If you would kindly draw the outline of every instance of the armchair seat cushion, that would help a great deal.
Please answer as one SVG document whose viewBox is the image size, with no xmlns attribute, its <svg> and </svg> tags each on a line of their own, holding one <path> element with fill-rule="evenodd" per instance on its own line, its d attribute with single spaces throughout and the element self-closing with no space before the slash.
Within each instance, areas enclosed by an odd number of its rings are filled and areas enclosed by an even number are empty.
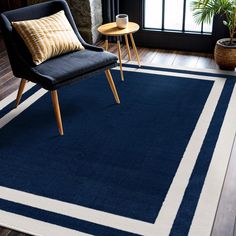
<svg viewBox="0 0 236 236">
<path fill-rule="evenodd" d="M 49 90 L 56 89 L 68 83 L 71 83 L 76 80 L 86 78 L 89 74 L 91 77 L 91 72 L 99 72 L 99 68 L 103 72 L 105 67 L 112 67 L 116 65 L 117 61 L 117 57 L 113 54 L 106 52 L 101 51 L 101 52 L 89 50 L 83 50 L 74 52 L 57 57 L 51 59 L 35 67 L 32 67 L 32 75 L 35 79 L 38 82 L 45 88 Z"/>
</svg>

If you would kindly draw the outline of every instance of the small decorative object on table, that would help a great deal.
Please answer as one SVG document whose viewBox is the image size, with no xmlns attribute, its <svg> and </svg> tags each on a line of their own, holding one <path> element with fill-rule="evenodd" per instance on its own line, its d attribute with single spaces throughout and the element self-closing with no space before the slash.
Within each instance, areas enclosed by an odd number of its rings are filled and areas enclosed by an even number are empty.
<svg viewBox="0 0 236 236">
<path fill-rule="evenodd" d="M 122 58 L 120 42 L 120 37 L 124 36 L 128 55 L 128 59 L 131 60 L 131 55 L 128 36 L 130 36 L 130 38 L 134 51 L 139 67 L 141 66 L 140 61 L 140 59 L 138 53 L 133 36 L 133 33 L 137 32 L 140 28 L 138 24 L 133 22 L 128 22 L 128 17 L 127 20 L 127 27 L 123 28 L 118 27 L 117 22 L 113 22 L 102 25 L 98 28 L 98 30 L 101 34 L 106 36 L 105 44 L 104 47 L 107 52 L 109 46 L 108 37 L 117 37 L 117 43 L 118 55 L 120 66 L 121 79 L 124 81 L 124 76 L 122 68 Z M 125 25 L 124 23 L 120 24 L 124 27 Z M 121 19 L 122 20 L 125 18 Z"/>
<path fill-rule="evenodd" d="M 128 25 L 129 19 L 127 14 L 118 14 L 116 17 L 116 23 L 117 27 L 123 29 L 127 27 Z"/>
</svg>

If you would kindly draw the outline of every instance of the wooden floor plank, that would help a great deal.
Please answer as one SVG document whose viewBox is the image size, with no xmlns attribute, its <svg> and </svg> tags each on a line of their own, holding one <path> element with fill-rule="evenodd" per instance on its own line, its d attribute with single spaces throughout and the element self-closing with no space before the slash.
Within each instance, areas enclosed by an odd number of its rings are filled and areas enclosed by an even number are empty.
<svg viewBox="0 0 236 236">
<path fill-rule="evenodd" d="M 156 51 L 155 57 L 152 59 L 151 63 L 156 64 L 167 66 L 171 66 L 172 65 L 174 61 L 176 56 L 176 52 L 174 51 L 169 51 L 161 49 L 154 50 Z"/>
<path fill-rule="evenodd" d="M 5 71 L 6 69 L 11 70 L 11 65 L 10 67 L 9 62 L 5 61 L 6 62 L 0 63 L 0 70 L 2 74 L 4 69 Z"/>
<path fill-rule="evenodd" d="M 196 67 L 199 57 L 198 55 L 194 55 L 193 53 L 190 54 L 189 52 L 188 54 L 181 52 L 176 52 L 176 55 L 174 60 L 172 64 L 174 66 L 183 66 L 191 68 L 196 68 Z"/>
<path fill-rule="evenodd" d="M 231 159 L 228 168 L 223 188 L 221 198 L 221 200 L 219 204 L 216 216 L 212 233 L 212 235 L 217 236 L 230 235 L 228 236 L 234 235 L 235 218 L 236 214 L 236 189 L 235 187 L 236 173 L 235 169 L 236 165 L 236 145 L 234 145 L 231 156 Z"/>
<path fill-rule="evenodd" d="M 212 54 L 203 54 L 203 55 L 199 57 L 196 67 L 196 68 L 200 68 L 215 69 L 219 69 L 218 65 L 215 63 L 214 58 Z"/>
<path fill-rule="evenodd" d="M 13 84 L 14 80 L 14 77 L 12 71 L 10 71 L 6 73 L 2 76 L 0 73 L 1 78 L 0 83 L 0 88 L 2 88 L 6 83 L 10 84 L 9 83 L 10 80 Z"/>
<path fill-rule="evenodd" d="M 2 228 L 0 228 L 0 236 L 9 236 L 9 233 L 12 231 L 10 229 Z"/>
<path fill-rule="evenodd" d="M 6 97 L 13 92 L 17 90 L 18 90 L 20 82 L 20 79 L 18 78 L 12 78 L 14 79 L 10 80 L 6 83 L 5 83 L 3 87 L 0 86 L 0 101 Z M 11 81 L 14 80 L 14 82 Z"/>
</svg>

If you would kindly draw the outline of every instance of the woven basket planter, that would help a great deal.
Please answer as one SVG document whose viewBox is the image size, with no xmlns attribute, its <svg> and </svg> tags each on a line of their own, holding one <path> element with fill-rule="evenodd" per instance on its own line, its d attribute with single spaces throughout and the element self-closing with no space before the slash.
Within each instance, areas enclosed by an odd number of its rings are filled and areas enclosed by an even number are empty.
<svg viewBox="0 0 236 236">
<path fill-rule="evenodd" d="M 227 38 L 225 38 L 217 41 L 215 48 L 214 56 L 215 58 L 216 63 L 219 65 L 220 69 L 227 70 L 234 70 L 236 66 L 236 46 L 228 46 L 224 44 L 224 42 L 228 42 L 231 39 Z M 235 42 L 236 44 L 236 39 Z"/>
</svg>

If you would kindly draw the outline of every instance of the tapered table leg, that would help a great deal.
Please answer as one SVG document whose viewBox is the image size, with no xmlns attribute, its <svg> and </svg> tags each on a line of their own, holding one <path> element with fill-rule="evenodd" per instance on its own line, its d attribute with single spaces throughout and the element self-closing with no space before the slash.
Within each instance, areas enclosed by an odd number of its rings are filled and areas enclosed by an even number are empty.
<svg viewBox="0 0 236 236">
<path fill-rule="evenodd" d="M 129 44 L 128 37 L 125 33 L 124 38 L 125 36 L 126 47 L 128 55 L 129 62 L 131 60 L 131 56 Z"/>
<path fill-rule="evenodd" d="M 105 73 L 109 84 L 115 99 L 117 104 L 120 104 L 120 100 L 115 86 L 114 82 L 112 78 L 112 76 L 110 72 L 110 70 L 106 70 Z"/>
<path fill-rule="evenodd" d="M 120 66 L 120 72 L 122 81 L 124 81 L 124 77 L 122 67 L 122 61 L 121 50 L 120 41 L 118 38 L 117 43 L 118 51 L 118 55 Z"/>
<path fill-rule="evenodd" d="M 132 32 L 131 34 L 130 32 L 130 36 L 132 44 L 136 57 L 139 67 L 141 67 L 140 61 L 137 49 L 135 43 L 133 36 Z"/>
<path fill-rule="evenodd" d="M 109 43 L 107 38 L 105 41 L 104 48 L 107 52 L 108 51 Z"/>
</svg>

